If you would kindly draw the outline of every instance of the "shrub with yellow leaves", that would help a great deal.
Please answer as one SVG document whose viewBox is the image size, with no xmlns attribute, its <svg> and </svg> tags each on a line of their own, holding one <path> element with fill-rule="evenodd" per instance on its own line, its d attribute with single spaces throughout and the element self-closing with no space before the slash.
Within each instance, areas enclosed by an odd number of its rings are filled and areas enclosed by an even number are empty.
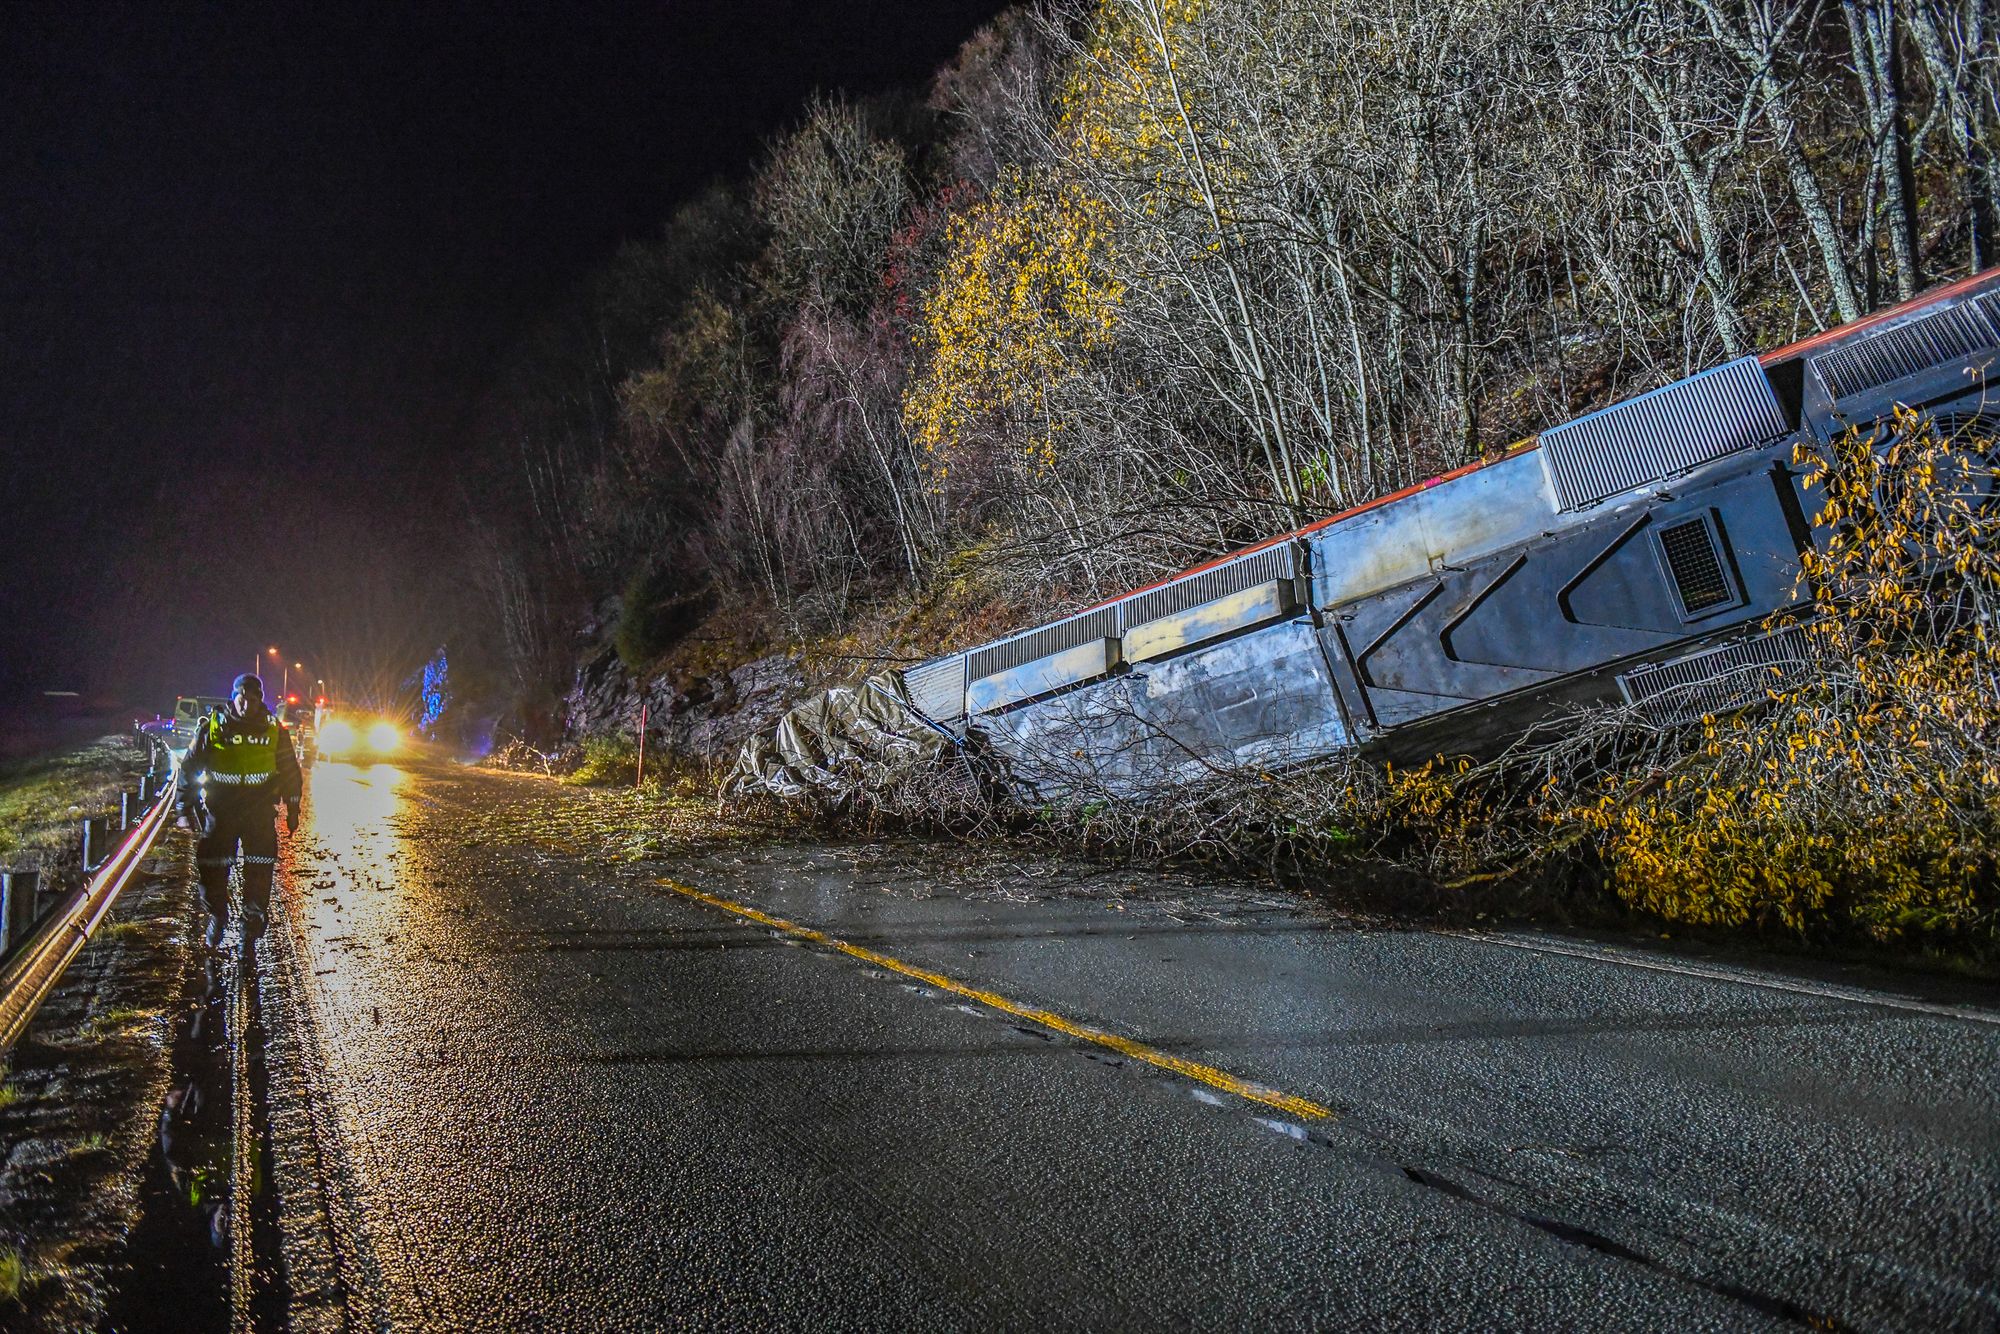
<svg viewBox="0 0 2000 1334">
<path fill-rule="evenodd" d="M 1111 342 L 1122 290 L 1103 264 L 1110 233 L 1097 203 L 1077 189 L 1015 175 L 991 196 L 952 219 L 949 231 L 949 257 L 923 310 L 920 371 L 903 398 L 906 426 L 940 473 L 952 467 L 954 454 L 967 439 L 1005 425 L 1032 462 L 1045 467 L 1055 463 L 1058 423 L 1050 393 Z"/>
<path fill-rule="evenodd" d="M 1996 815 L 2000 815 L 2000 657 L 1992 632 L 2000 595 L 2000 510 L 1991 425 L 1975 421 L 1937 422 L 1904 411 L 1878 435 L 1851 431 L 1823 450 L 1801 446 L 1798 460 L 1818 501 L 1819 548 L 1804 561 L 1812 614 L 1774 619 L 1773 629 L 1797 621 L 1808 645 L 1807 668 L 1775 676 L 1758 706 L 1702 720 L 1699 736 L 1647 765 L 1553 797 L 1552 819 L 1578 822 L 1597 837 L 1619 896 L 1639 908 L 1675 922 L 1774 929 L 1811 938 L 1863 937 L 1878 943 L 1989 951 L 1999 938 L 1994 897 Z"/>
</svg>

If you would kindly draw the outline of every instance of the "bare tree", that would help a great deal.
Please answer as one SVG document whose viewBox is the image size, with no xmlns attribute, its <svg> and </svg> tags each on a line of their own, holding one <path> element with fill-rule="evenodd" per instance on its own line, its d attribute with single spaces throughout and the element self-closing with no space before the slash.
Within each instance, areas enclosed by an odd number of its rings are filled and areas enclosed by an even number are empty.
<svg viewBox="0 0 2000 1334">
<path fill-rule="evenodd" d="M 873 303 L 879 283 L 882 257 L 911 197 L 901 147 L 872 134 L 862 109 L 847 101 L 815 98 L 799 128 L 778 141 L 752 187 L 753 206 L 769 237 L 760 265 L 763 288 L 782 307 L 799 301 L 860 316 Z"/>
<path fill-rule="evenodd" d="M 1954 171 L 1966 217 L 1968 267 L 1975 270 L 1992 264 L 2000 253 L 2000 172 L 1995 171 L 1996 140 L 2000 140 L 2000 57 L 2000 17 L 1989 0 L 1911 0 L 1906 11 L 1912 36 L 1921 56 L 1937 103 L 1934 114 L 1944 119 L 1958 159 Z"/>
<path fill-rule="evenodd" d="M 1691 0 L 1719 48 L 1736 61 L 1742 78 L 1757 97 L 1762 116 L 1775 136 L 1777 149 L 1797 204 L 1820 257 L 1829 289 L 1843 320 L 1857 319 L 1865 312 L 1852 280 L 1840 232 L 1817 173 L 1808 156 L 1797 109 L 1802 78 L 1796 57 L 1806 48 L 1815 7 L 1804 0 Z"/>
<path fill-rule="evenodd" d="M 1886 224 L 1895 271 L 1896 293 L 1901 300 L 1914 296 L 1922 280 L 1917 247 L 1916 190 L 1905 117 L 1898 0 L 1843 0 L 1854 70 L 1867 107 L 1873 152 L 1870 190 L 1881 188 L 1880 222 Z M 1875 240 L 1879 214 L 1872 200 L 1863 202 L 1863 255 L 1869 267 L 1871 304 L 1874 296 Z"/>
</svg>

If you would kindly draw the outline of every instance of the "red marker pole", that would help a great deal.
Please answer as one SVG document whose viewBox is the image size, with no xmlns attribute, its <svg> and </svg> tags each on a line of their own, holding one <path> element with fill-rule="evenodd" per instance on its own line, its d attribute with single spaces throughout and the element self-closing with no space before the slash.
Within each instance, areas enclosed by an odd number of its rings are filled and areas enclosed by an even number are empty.
<svg viewBox="0 0 2000 1334">
<path fill-rule="evenodd" d="M 635 779 L 635 787 L 641 786 L 643 781 L 648 705 L 642 700 L 641 713 L 639 723 L 637 773 Z"/>
</svg>

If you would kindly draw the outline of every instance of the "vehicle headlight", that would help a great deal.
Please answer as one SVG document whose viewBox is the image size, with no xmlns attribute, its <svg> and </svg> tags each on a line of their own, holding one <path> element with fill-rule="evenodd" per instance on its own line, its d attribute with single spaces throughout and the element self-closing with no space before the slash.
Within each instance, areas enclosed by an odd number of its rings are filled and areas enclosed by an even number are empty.
<svg viewBox="0 0 2000 1334">
<path fill-rule="evenodd" d="M 356 738 L 352 726 L 344 721 L 330 721 L 319 731 L 319 742 L 321 749 L 331 752 L 350 749 L 354 746 Z"/>
<path fill-rule="evenodd" d="M 394 750 L 402 743 L 399 731 L 394 725 L 387 722 L 378 722 L 371 727 L 368 738 L 370 748 L 378 752 L 389 752 Z"/>
</svg>

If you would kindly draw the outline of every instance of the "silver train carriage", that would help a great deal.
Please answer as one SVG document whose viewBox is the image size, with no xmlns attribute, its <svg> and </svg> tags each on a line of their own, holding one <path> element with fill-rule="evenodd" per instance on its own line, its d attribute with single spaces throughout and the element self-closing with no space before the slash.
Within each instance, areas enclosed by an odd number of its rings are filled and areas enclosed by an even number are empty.
<svg viewBox="0 0 2000 1334">
<path fill-rule="evenodd" d="M 1284 767 L 1355 747 L 1397 758 L 1489 750 L 1569 706 L 1622 699 L 1702 712 L 1718 701 L 1701 687 L 1795 651 L 1762 623 L 1801 599 L 1800 554 L 1820 540 L 1793 446 L 1883 419 L 1900 403 L 1951 423 L 2000 416 L 1987 384 L 2000 346 L 2000 268 L 1787 347 L 1742 358 L 1550 429 L 1506 454 L 1347 511 L 1045 625 L 904 670 L 910 703 L 945 732 L 988 748 L 1026 788 L 1062 786 L 1065 763 L 1082 762 L 1094 784 L 1113 790 L 1194 776 L 1216 766 Z"/>
</svg>

